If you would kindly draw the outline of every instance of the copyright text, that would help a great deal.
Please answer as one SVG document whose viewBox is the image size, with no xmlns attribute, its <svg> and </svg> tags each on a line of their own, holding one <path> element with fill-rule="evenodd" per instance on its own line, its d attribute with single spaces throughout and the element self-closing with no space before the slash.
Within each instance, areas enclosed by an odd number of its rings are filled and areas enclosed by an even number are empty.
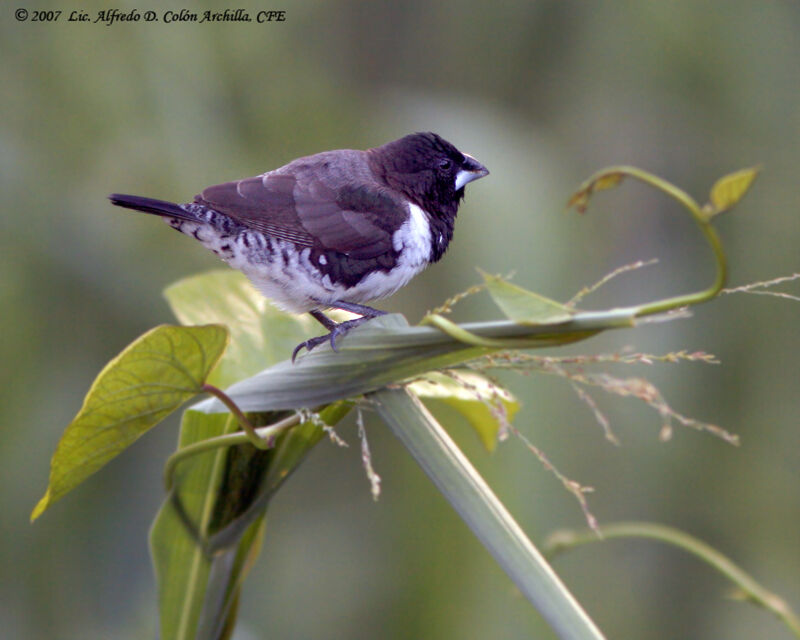
<svg viewBox="0 0 800 640">
<path fill-rule="evenodd" d="M 243 9 L 235 9 L 196 11 L 184 8 L 154 11 L 109 9 L 90 11 L 80 9 L 68 10 L 31 10 L 20 8 L 15 11 L 15 17 L 18 22 L 29 22 L 52 23 L 58 22 L 92 24 L 100 24 L 106 26 L 127 23 L 162 23 L 166 24 L 177 23 L 255 23 L 259 24 L 285 22 L 287 12 L 283 10 L 270 10 L 250 11 Z"/>
</svg>

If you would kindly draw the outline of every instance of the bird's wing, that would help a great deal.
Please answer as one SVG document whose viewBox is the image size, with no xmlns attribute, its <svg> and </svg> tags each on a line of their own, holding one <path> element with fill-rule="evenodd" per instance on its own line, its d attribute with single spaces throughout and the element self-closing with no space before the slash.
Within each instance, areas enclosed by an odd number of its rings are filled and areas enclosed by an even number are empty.
<svg viewBox="0 0 800 640">
<path fill-rule="evenodd" d="M 320 166 L 317 171 L 306 162 L 293 171 L 291 165 L 264 175 L 208 187 L 194 201 L 229 216 L 244 226 L 276 238 L 290 241 L 298 245 L 339 252 L 358 259 L 369 259 L 393 251 L 392 236 L 408 215 L 408 208 L 403 199 L 363 175 L 354 177 L 326 171 Z"/>
</svg>

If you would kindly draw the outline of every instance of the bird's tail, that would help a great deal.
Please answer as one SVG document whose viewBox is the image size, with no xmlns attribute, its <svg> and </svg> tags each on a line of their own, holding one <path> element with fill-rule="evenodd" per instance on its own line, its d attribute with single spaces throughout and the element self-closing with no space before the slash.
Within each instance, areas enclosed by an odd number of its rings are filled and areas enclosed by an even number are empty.
<svg viewBox="0 0 800 640">
<path fill-rule="evenodd" d="M 177 204 L 171 202 L 155 199 L 131 195 L 119 194 L 112 194 L 108 197 L 113 204 L 122 207 L 157 215 L 171 218 L 175 218 L 193 221 L 197 221 L 197 218 L 190 213 L 186 211 Z"/>
</svg>

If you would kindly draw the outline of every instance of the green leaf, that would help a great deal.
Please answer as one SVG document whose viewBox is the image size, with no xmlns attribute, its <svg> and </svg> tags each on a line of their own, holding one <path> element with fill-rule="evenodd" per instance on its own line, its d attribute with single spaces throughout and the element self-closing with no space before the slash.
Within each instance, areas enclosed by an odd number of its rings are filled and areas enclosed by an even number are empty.
<svg viewBox="0 0 800 640">
<path fill-rule="evenodd" d="M 498 440 L 498 434 L 512 419 L 521 406 L 510 392 L 492 382 L 482 375 L 474 372 L 458 371 L 449 375 L 437 372 L 431 372 L 409 386 L 410 390 L 428 404 L 441 404 L 451 407 L 466 419 L 477 433 L 487 450 L 494 451 Z"/>
<path fill-rule="evenodd" d="M 299 465 L 310 450 L 325 434 L 313 421 L 299 425 L 278 438 L 273 449 L 259 450 L 249 445 L 218 449 L 194 456 L 181 465 L 177 489 L 163 504 L 151 530 L 150 546 L 157 577 L 161 637 L 176 640 L 216 639 L 223 636 L 221 630 L 232 627 L 236 613 L 236 604 L 245 575 L 257 557 L 264 531 L 264 517 L 269 499 Z M 209 414 L 188 410 L 184 412 L 181 428 L 180 447 L 237 430 L 236 421 L 228 414 Z M 320 411 L 320 420 L 334 426 L 350 409 L 350 403 L 338 403 Z M 253 421 L 260 425 L 272 423 L 280 414 L 253 415 Z"/>
<path fill-rule="evenodd" d="M 527 325 L 557 324 L 565 322 L 573 318 L 573 313 L 570 309 L 559 303 L 511 283 L 501 277 L 481 272 L 485 280 L 489 292 L 495 302 L 507 317 L 517 323 Z"/>
<path fill-rule="evenodd" d="M 136 340 L 105 366 L 92 385 L 79 412 L 66 429 L 52 458 L 49 483 L 46 493 L 33 510 L 31 520 L 35 519 L 47 508 L 103 466 L 186 401 L 202 391 L 201 387 L 226 348 L 228 337 L 225 327 L 214 325 L 191 327 L 163 325 L 151 330 Z"/>
<path fill-rule="evenodd" d="M 738 203 L 750 188 L 752 184 L 759 172 L 759 168 L 748 168 L 726 175 L 721 178 L 713 185 L 710 195 L 710 200 L 713 207 L 713 216 L 728 210 Z"/>
<path fill-rule="evenodd" d="M 158 588 L 161 637 L 174 639 L 195 638 L 210 575 L 213 557 L 206 553 L 183 519 L 172 497 L 168 497 L 158 514 L 150 533 L 150 545 Z M 190 523 L 200 531 L 207 527 L 213 513 L 214 499 L 211 487 L 215 490 L 220 486 L 225 452 L 221 450 L 195 457 L 180 478 L 181 490 L 177 498 Z M 188 410 L 183 413 L 181 428 L 181 446 L 208 438 L 228 430 L 236 429 L 235 421 L 230 414 L 204 415 Z"/>
<path fill-rule="evenodd" d="M 198 455 L 179 466 L 175 493 L 162 507 L 151 530 L 150 543 L 158 582 L 161 638 L 218 638 L 233 626 L 241 584 L 248 569 L 257 558 L 264 531 L 264 518 L 269 498 L 293 472 L 323 435 L 321 427 L 305 422 L 279 437 L 273 449 L 261 452 L 248 444 Z M 322 330 L 310 316 L 288 314 L 276 308 L 239 273 L 226 268 L 187 278 L 168 287 L 164 294 L 177 318 L 184 324 L 217 322 L 229 325 L 232 343 L 208 381 L 224 387 L 288 358 L 296 344 Z M 236 431 L 240 428 L 228 413 L 210 414 L 186 410 L 181 427 L 180 447 Z M 327 424 L 334 425 L 349 411 L 350 403 L 338 402 L 320 411 L 320 418 Z M 249 415 L 256 426 L 273 423 L 285 414 L 270 412 Z"/>
<path fill-rule="evenodd" d="M 227 393 L 244 412 L 288 410 L 300 407 L 317 407 L 339 400 L 359 396 L 391 384 L 415 378 L 432 370 L 451 368 L 488 353 L 517 348 L 540 348 L 568 344 L 591 337 L 605 330 L 634 327 L 636 308 L 597 312 L 577 312 L 569 321 L 556 324 L 524 325 L 509 321 L 464 324 L 458 326 L 469 334 L 492 341 L 493 346 L 489 348 L 467 344 L 439 329 L 421 326 L 409 327 L 404 317 L 394 314 L 379 317 L 353 330 L 337 342 L 338 353 L 333 353 L 328 345 L 321 346 L 310 353 L 300 356 L 294 365 L 288 359 L 226 389 Z M 227 412 L 227 408 L 214 397 L 191 407 L 209 413 Z"/>
<path fill-rule="evenodd" d="M 610 189 L 616 187 L 622 180 L 625 176 L 624 172 L 611 169 L 599 173 L 583 183 L 576 192 L 572 195 L 567 204 L 568 208 L 576 208 L 580 213 L 584 213 L 588 207 L 589 201 L 591 197 L 595 192 Z"/>
<path fill-rule="evenodd" d="M 289 314 L 278 309 L 253 287 L 243 274 L 229 269 L 212 271 L 180 280 L 165 289 L 164 294 L 179 322 L 188 325 L 218 323 L 227 325 L 231 333 L 231 343 L 220 363 L 209 378 L 209 383 L 223 387 L 249 376 L 289 356 L 295 346 L 321 327 L 307 314 L 299 315 Z"/>
</svg>

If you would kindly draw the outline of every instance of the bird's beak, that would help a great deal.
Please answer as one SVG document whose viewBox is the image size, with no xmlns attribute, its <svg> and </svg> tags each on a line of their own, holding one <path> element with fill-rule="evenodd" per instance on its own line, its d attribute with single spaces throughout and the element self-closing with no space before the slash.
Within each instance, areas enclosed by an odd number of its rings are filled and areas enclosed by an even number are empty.
<svg viewBox="0 0 800 640">
<path fill-rule="evenodd" d="M 488 169 L 470 155 L 464 154 L 465 159 L 461 169 L 457 172 L 455 180 L 455 191 L 462 189 L 468 183 L 483 177 L 489 174 Z"/>
</svg>

